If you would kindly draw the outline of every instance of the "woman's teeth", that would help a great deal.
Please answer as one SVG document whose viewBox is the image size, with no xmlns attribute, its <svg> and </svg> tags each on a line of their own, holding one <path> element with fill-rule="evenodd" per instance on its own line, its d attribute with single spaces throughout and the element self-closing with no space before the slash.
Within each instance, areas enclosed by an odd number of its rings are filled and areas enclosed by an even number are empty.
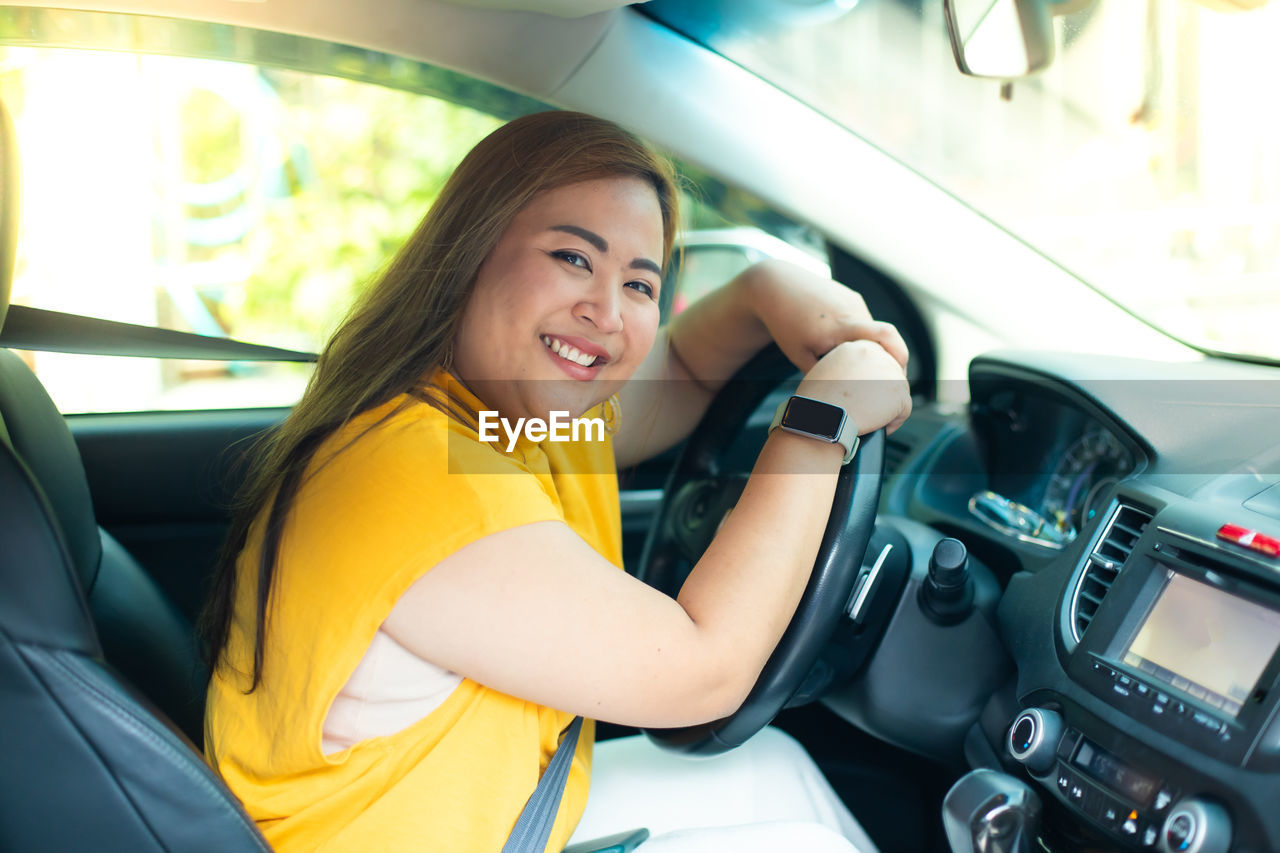
<svg viewBox="0 0 1280 853">
<path fill-rule="evenodd" d="M 544 335 L 541 339 L 544 344 L 560 357 L 586 367 L 592 366 L 597 360 L 597 356 L 585 354 L 573 346 L 563 343 L 557 339 Z"/>
</svg>

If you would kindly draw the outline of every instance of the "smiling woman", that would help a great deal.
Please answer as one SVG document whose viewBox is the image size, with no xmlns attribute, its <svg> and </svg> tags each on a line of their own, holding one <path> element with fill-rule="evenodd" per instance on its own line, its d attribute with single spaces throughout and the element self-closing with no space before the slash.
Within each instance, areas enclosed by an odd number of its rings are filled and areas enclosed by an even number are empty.
<svg viewBox="0 0 1280 853">
<path fill-rule="evenodd" d="M 328 343 L 303 399 L 265 445 L 242 499 L 205 617 L 213 670 L 206 720 L 206 755 L 278 849 L 351 848 L 493 850 L 502 845 L 575 715 L 630 725 L 679 726 L 725 717 L 741 704 L 791 617 L 814 562 L 845 448 L 782 429 L 768 440 L 741 503 L 675 600 L 623 573 L 613 430 L 562 442 L 526 431 L 504 446 L 482 440 L 483 416 L 518 423 L 590 415 L 616 395 L 637 416 L 616 431 L 619 458 L 643 459 L 686 435 L 719 385 L 772 337 L 808 372 L 798 391 L 837 409 L 863 432 L 900 422 L 909 411 L 902 342 L 890 326 L 871 322 L 856 295 L 786 264 L 754 267 L 659 330 L 659 300 L 678 222 L 676 184 L 670 165 L 615 124 L 578 113 L 541 113 L 519 119 L 490 134 L 464 159 L 415 233 Z M 703 816 L 729 825 L 780 820 L 783 827 L 746 833 L 756 845 L 777 846 L 791 821 L 809 849 L 872 848 L 861 829 L 801 749 L 774 734 L 748 746 L 758 799 Z M 561 806 L 530 850 L 561 849 L 583 813 L 593 750 L 589 721 L 566 772 Z M 629 790 L 594 800 L 592 826 L 627 830 L 616 808 L 639 799 Z M 742 830 L 707 837 L 663 845 L 742 844 Z M 671 806 L 655 805 L 644 823 L 671 829 Z M 625 748 L 602 750 L 601 769 L 634 759 Z M 691 776 L 711 790 L 725 783 L 708 765 Z M 655 779 L 638 798 L 653 803 L 666 787 Z M 693 771 L 672 766 L 659 774 L 670 784 Z M 741 761 L 725 771 L 741 779 Z"/>
</svg>

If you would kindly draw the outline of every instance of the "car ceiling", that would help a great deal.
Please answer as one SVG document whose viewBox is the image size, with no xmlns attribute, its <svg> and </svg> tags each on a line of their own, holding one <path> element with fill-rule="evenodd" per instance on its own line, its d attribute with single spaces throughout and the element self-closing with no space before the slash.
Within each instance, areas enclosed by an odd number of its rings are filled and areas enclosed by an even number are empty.
<svg viewBox="0 0 1280 853">
<path fill-rule="evenodd" d="M 56 3 L 19 1 L 13 5 L 50 6 L 66 9 L 108 11 L 205 21 L 261 29 L 345 44 L 402 56 L 458 71 L 545 100 L 581 65 L 622 11 L 618 0 L 399 0 L 370 0 L 356 4 L 346 0 L 92 0 L 60 0 Z M 528 9 L 536 6 L 556 9 L 565 14 L 549 14 Z M 588 14 L 588 7 L 604 7 Z"/>
<path fill-rule="evenodd" d="M 630 0 L 448 0 L 455 5 L 479 8 L 513 11 L 531 11 L 563 17 L 580 17 L 614 9 L 631 4 Z M 647 2 L 647 0 L 638 0 L 638 2 Z"/>
</svg>

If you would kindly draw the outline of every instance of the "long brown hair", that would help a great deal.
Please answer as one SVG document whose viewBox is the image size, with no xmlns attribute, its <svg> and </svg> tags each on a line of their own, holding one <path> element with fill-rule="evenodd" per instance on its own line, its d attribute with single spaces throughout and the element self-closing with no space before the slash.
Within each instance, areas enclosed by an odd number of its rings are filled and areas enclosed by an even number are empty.
<svg viewBox="0 0 1280 853">
<path fill-rule="evenodd" d="M 266 524 L 258 556 L 252 692 L 261 682 L 267 613 L 285 521 L 317 448 L 356 416 L 406 393 L 415 393 L 437 369 L 451 367 L 451 348 L 481 265 L 515 217 L 539 192 L 588 180 L 627 176 L 649 182 L 657 194 L 663 217 L 663 268 L 670 260 L 678 218 L 677 183 L 670 163 L 614 123 L 581 113 L 547 112 L 529 115 L 502 126 L 477 144 L 454 171 L 433 206 L 378 280 L 361 297 L 323 350 L 306 390 L 285 422 L 261 441 L 234 506 L 234 515 L 199 623 L 208 662 L 214 668 L 229 638 L 235 599 L 237 561 L 256 518 L 266 509 Z"/>
</svg>

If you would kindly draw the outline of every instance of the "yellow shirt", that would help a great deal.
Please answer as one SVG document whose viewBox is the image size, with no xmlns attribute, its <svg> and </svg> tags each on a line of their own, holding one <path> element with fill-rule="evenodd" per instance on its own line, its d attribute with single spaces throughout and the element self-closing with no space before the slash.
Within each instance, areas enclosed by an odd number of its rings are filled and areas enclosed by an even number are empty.
<svg viewBox="0 0 1280 853">
<path fill-rule="evenodd" d="M 481 444 L 476 432 L 421 401 L 404 396 L 362 415 L 322 445 L 286 521 L 268 617 L 262 682 L 246 695 L 253 654 L 253 621 L 261 515 L 239 560 L 234 616 L 229 641 L 209 689 L 206 718 L 206 756 L 278 851 L 499 851 L 573 716 L 506 695 L 465 678 L 439 708 L 395 735 L 373 738 L 326 757 L 321 748 L 322 728 L 328 709 L 362 658 L 379 627 L 408 587 L 443 558 L 489 533 L 536 521 L 563 520 L 608 560 L 621 567 L 620 514 L 611 440 L 532 444 L 522 439 L 510 455 L 502 444 Z M 560 851 L 580 818 L 586 801 L 594 726 L 586 722 L 547 850 Z M 449 389 L 478 411 L 485 406 L 451 380 Z"/>
</svg>

